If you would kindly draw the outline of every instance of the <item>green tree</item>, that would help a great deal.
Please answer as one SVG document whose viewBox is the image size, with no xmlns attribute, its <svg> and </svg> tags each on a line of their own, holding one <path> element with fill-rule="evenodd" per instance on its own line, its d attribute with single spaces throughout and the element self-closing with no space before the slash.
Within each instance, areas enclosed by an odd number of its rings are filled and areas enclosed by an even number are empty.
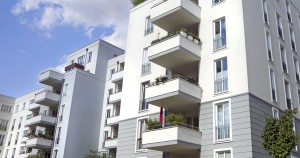
<svg viewBox="0 0 300 158">
<path fill-rule="evenodd" d="M 135 6 L 136 6 L 145 1 L 146 0 L 131 0 L 131 3 Z"/>
<path fill-rule="evenodd" d="M 102 154 L 94 150 L 92 150 L 90 149 L 88 154 L 86 154 L 84 158 L 107 158 L 109 157 L 105 155 L 107 154 Z"/>
<path fill-rule="evenodd" d="M 297 113 L 297 109 L 291 110 L 288 109 L 284 111 L 283 115 L 279 117 L 279 119 L 269 116 L 266 117 L 266 124 L 262 134 L 263 141 L 262 144 L 264 147 L 269 153 L 273 158 L 286 158 L 297 144 L 299 139 L 294 130 L 294 122 L 293 115 Z"/>
</svg>

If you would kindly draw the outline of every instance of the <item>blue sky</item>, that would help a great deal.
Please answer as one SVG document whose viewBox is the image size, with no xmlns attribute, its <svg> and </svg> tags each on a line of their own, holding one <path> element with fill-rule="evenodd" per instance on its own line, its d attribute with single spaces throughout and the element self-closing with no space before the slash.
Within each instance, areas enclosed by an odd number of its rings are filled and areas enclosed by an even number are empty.
<svg viewBox="0 0 300 158">
<path fill-rule="evenodd" d="M 43 86 L 38 83 L 38 76 L 41 71 L 51 67 L 54 68 L 59 65 L 63 65 L 65 60 L 65 55 L 87 44 L 100 38 L 124 48 L 126 43 L 126 37 L 128 14 L 131 7 L 130 1 L 122 0 L 119 5 L 119 0 L 89 0 L 85 1 L 79 0 L 5 0 L 0 2 L 0 18 L 1 22 L 0 37 L 0 42 L 1 54 L 0 61 L 1 65 L 0 72 L 1 76 L 0 81 L 0 94 L 17 97 L 39 88 Z"/>
</svg>

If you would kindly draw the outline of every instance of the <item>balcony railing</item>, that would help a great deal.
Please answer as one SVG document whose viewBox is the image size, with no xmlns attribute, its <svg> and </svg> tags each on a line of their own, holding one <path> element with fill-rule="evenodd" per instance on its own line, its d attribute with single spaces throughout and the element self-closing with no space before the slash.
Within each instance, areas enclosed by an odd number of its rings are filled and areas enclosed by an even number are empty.
<svg viewBox="0 0 300 158">
<path fill-rule="evenodd" d="M 226 36 L 218 38 L 216 38 L 214 40 L 214 50 L 216 50 L 220 49 L 225 48 L 227 44 L 226 40 Z"/>
<path fill-rule="evenodd" d="M 219 79 L 215 81 L 215 93 L 218 93 L 228 91 L 228 78 L 221 78 L 223 79 Z"/>
<path fill-rule="evenodd" d="M 142 65 L 142 75 L 148 74 L 151 73 L 151 63 L 149 62 Z"/>
<path fill-rule="evenodd" d="M 230 125 L 218 125 L 220 126 L 216 126 L 216 129 L 217 133 L 216 131 L 217 137 L 215 137 L 219 140 L 222 140 L 230 138 Z"/>
</svg>

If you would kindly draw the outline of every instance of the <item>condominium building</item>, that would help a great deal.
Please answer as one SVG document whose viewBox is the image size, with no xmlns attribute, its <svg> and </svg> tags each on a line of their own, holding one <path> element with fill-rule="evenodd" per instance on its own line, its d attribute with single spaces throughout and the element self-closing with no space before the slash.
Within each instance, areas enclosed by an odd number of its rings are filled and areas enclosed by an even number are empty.
<svg viewBox="0 0 300 158">
<path fill-rule="evenodd" d="M 5 141 L 7 138 L 8 126 L 11 119 L 12 112 L 14 103 L 15 102 L 15 98 L 10 97 L 2 95 L 0 95 L 0 158 L 3 153 L 3 152 Z"/>
<path fill-rule="evenodd" d="M 159 158 L 180 158 L 184 157 L 193 158 L 227 158 L 231 157 L 242 158 L 250 157 L 263 158 L 271 157 L 263 147 L 261 135 L 265 122 L 265 113 L 277 117 L 286 109 L 299 108 L 300 100 L 299 65 L 300 56 L 298 49 L 300 42 L 300 0 L 214 0 L 210 1 L 200 0 L 147 0 L 131 9 L 129 22 L 122 93 L 120 115 L 118 121 L 118 138 L 116 142 L 116 158 L 142 158 L 146 157 Z M 173 127 L 165 118 L 172 114 L 181 114 L 184 118 L 183 123 Z M 149 128 L 145 121 L 150 119 L 157 119 L 161 124 L 154 130 Z M 295 117 L 295 129 L 298 134 L 300 130 L 300 112 Z M 291 153 L 291 157 L 300 157 L 297 146 Z"/>
<path fill-rule="evenodd" d="M 97 149 L 99 145 L 100 134 L 99 130 L 100 128 L 102 115 L 102 105 L 104 98 L 104 90 L 106 82 L 106 72 L 109 60 L 118 56 L 123 55 L 123 50 L 102 40 L 98 40 L 68 55 L 64 73 L 53 70 L 47 70 L 42 72 L 39 77 L 39 81 L 44 87 L 17 98 L 11 103 L 4 99 L 0 98 L 1 103 L 8 105 L 12 104 L 14 108 L 8 108 L 8 112 L 13 112 L 11 119 L 7 118 L 10 122 L 7 128 L 8 131 L 2 158 L 24 157 L 25 158 L 29 155 L 35 154 L 39 154 L 44 158 L 67 158 L 82 157 L 89 152 L 90 149 Z"/>
</svg>

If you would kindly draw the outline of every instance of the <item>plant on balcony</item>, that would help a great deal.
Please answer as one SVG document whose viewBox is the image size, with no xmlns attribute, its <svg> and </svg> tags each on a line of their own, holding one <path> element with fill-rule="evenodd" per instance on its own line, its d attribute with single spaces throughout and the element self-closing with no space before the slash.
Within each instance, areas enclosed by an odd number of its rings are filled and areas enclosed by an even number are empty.
<svg viewBox="0 0 300 158">
<path fill-rule="evenodd" d="M 108 158 L 107 153 L 102 153 L 95 150 L 91 150 L 90 148 L 89 153 L 86 154 L 84 158 Z"/>
<path fill-rule="evenodd" d="M 131 3 L 135 6 L 136 6 L 144 2 L 145 1 L 147 0 L 131 0 Z"/>
<path fill-rule="evenodd" d="M 161 126 L 160 122 L 156 119 L 147 119 L 145 122 L 147 126 L 147 129 L 150 130 L 157 129 L 161 128 Z"/>
<path fill-rule="evenodd" d="M 42 158 L 41 155 L 37 154 L 33 155 L 30 155 L 26 157 L 28 158 Z"/>
<path fill-rule="evenodd" d="M 294 116 L 297 112 L 297 109 L 292 110 L 288 109 L 283 112 L 285 113 L 278 118 L 277 118 L 270 116 L 266 117 L 266 124 L 262 133 L 262 137 L 263 141 L 262 144 L 264 147 L 269 153 L 273 158 L 286 158 L 291 152 L 294 149 L 298 142 L 299 138 L 295 132 L 294 129 Z"/>
<path fill-rule="evenodd" d="M 173 113 L 166 116 L 166 122 L 170 124 L 172 126 L 176 126 L 182 124 L 184 121 L 184 116 L 181 114 L 175 114 Z"/>
<path fill-rule="evenodd" d="M 167 76 L 162 76 L 155 78 L 155 85 L 159 85 L 159 84 L 167 82 L 168 78 Z"/>
</svg>

